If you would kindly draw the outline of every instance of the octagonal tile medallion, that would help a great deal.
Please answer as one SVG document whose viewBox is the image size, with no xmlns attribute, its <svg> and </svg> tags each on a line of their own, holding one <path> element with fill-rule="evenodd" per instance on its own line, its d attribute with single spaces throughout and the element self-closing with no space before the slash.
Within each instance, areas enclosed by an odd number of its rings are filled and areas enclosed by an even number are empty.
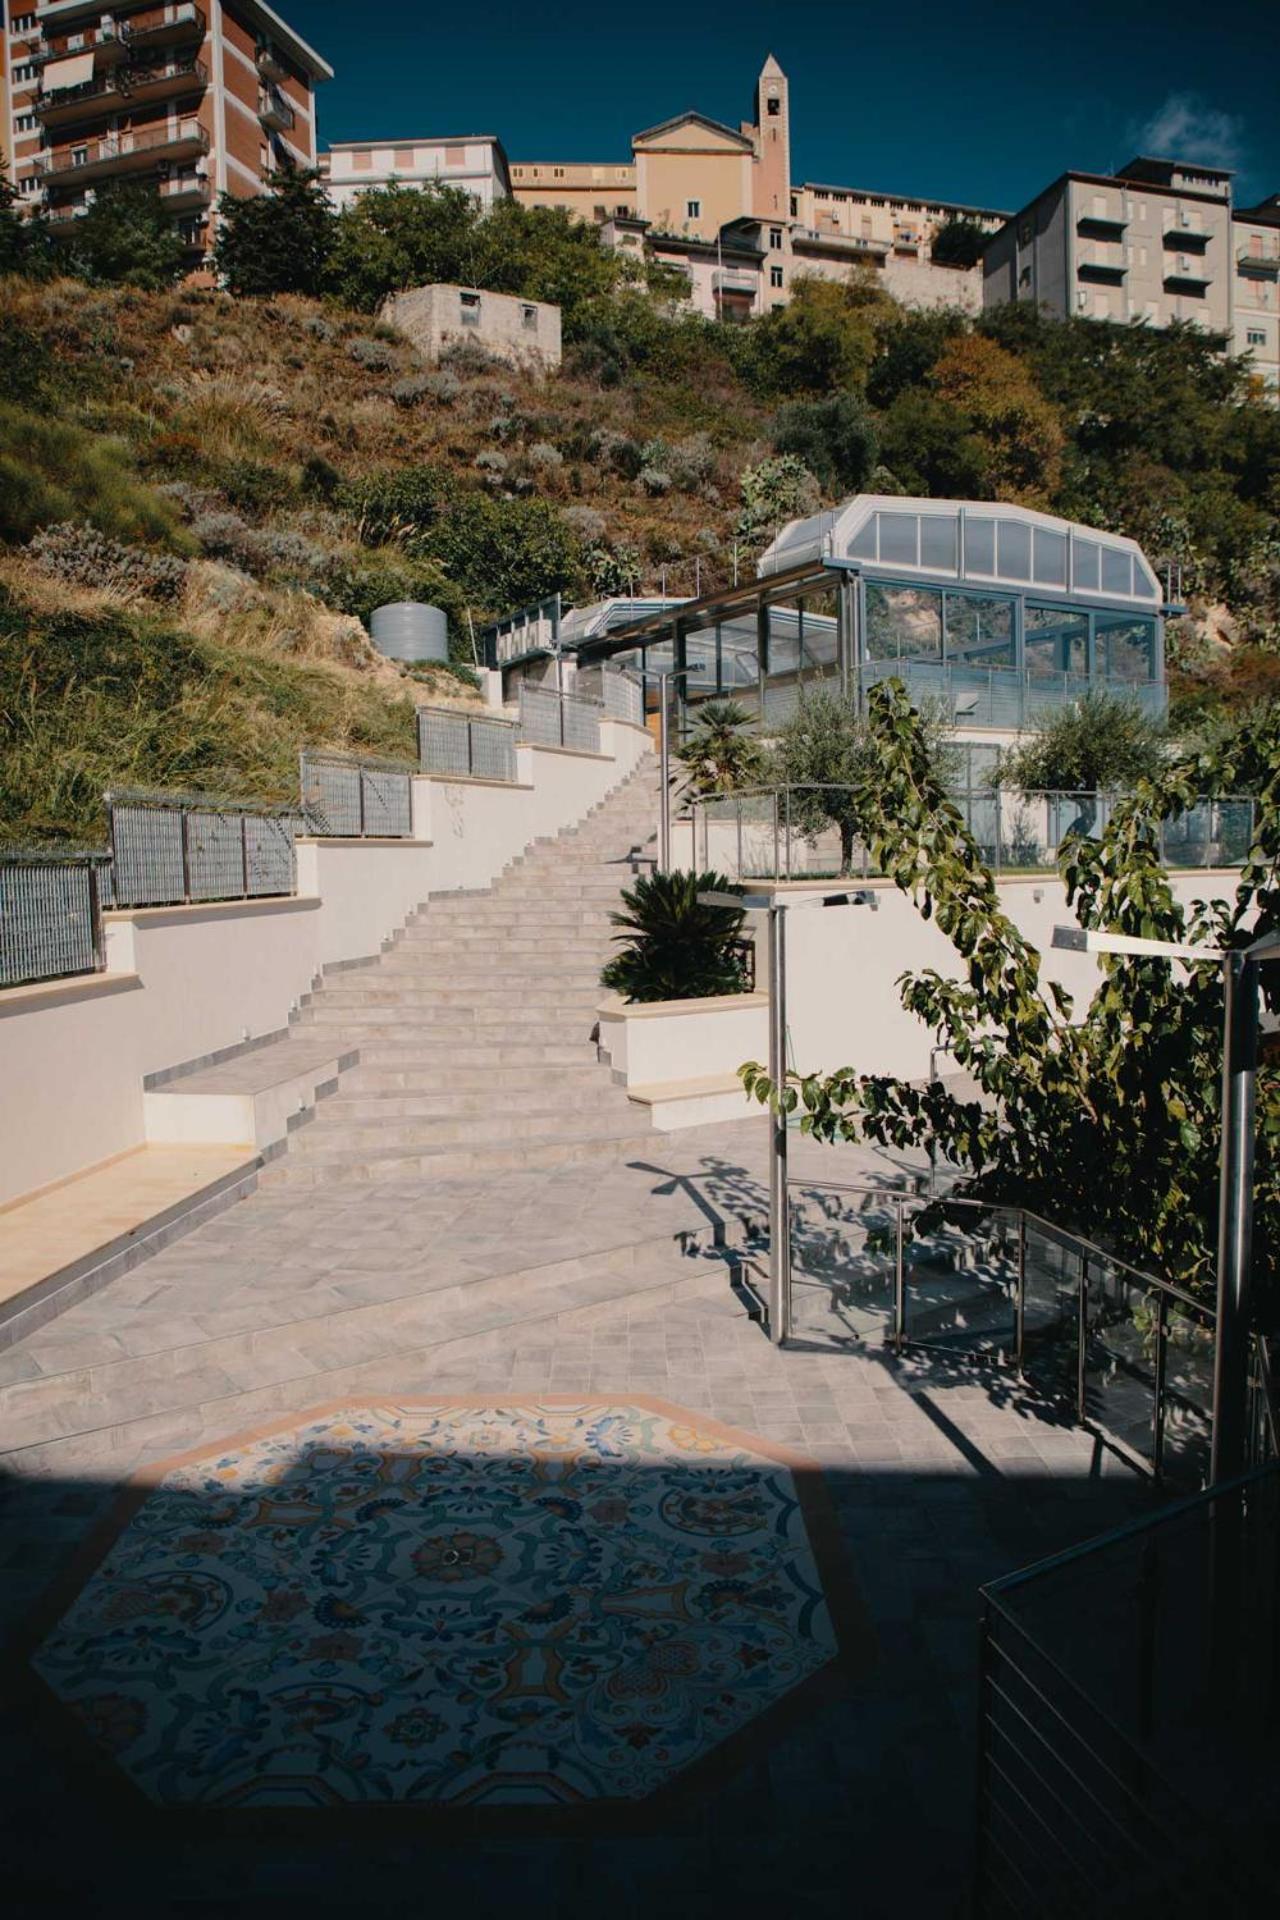
<svg viewBox="0 0 1280 1920">
<path fill-rule="evenodd" d="M 818 1556 L 827 1546 L 805 1523 L 818 1476 L 767 1443 L 663 1403 L 631 1397 L 621 1402 L 346 1404 L 174 1461 L 135 1494 L 131 1516 L 33 1656 L 36 1673 L 149 1800 L 170 1805 L 279 1807 L 348 1804 L 564 1806 L 643 1799 L 741 1732 L 834 1661 L 839 1647 Z"/>
</svg>

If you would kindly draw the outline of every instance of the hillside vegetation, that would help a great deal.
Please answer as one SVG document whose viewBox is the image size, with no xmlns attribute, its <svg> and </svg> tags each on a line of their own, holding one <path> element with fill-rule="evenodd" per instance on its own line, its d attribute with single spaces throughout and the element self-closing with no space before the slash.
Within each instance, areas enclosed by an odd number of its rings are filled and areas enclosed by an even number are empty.
<svg viewBox="0 0 1280 1920">
<path fill-rule="evenodd" d="M 114 286 L 85 258 L 74 281 L 34 266 L 0 281 L 0 715 L 6 734 L 0 829 L 94 836 L 101 787 L 110 782 L 202 786 L 285 799 L 302 743 L 408 753 L 422 683 L 375 657 L 363 625 L 376 604 L 408 596 L 445 606 L 456 660 L 472 660 L 472 634 L 489 618 L 543 596 L 708 589 L 748 570 L 780 520 L 861 488 L 1017 500 L 1135 535 L 1159 566 L 1178 566 L 1193 614 L 1175 637 L 1183 705 L 1218 711 L 1280 693 L 1280 416 L 1251 392 L 1247 371 L 1190 328 L 1158 334 L 1007 309 L 971 320 L 903 312 L 869 282 L 802 285 L 790 307 L 746 328 L 718 327 L 672 307 L 668 289 L 627 276 L 589 230 L 513 209 L 503 272 L 514 290 L 562 298 L 568 344 L 562 373 L 540 381 L 468 352 L 435 369 L 369 314 L 388 287 L 416 277 L 457 278 L 470 227 L 446 196 L 394 193 L 362 201 L 363 236 L 322 226 L 309 284 L 342 267 L 346 296 L 294 292 L 288 229 L 261 234 L 289 210 L 254 202 L 240 264 L 267 257 L 277 290 L 229 294 L 186 286 Z M 435 674 L 430 697 L 473 698 L 461 680 Z"/>
</svg>

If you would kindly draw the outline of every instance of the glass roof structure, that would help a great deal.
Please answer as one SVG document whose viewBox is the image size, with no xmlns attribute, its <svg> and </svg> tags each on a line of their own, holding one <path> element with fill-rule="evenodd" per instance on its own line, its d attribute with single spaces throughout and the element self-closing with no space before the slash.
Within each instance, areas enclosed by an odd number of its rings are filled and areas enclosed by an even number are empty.
<svg viewBox="0 0 1280 1920">
<path fill-rule="evenodd" d="M 859 494 L 841 506 L 786 524 L 759 560 L 758 574 L 766 578 L 810 561 L 853 562 L 903 575 L 1024 590 L 1032 588 L 1089 600 L 1140 604 L 1154 609 L 1162 599 L 1160 583 L 1140 547 L 1131 539 L 1014 505 Z"/>
</svg>

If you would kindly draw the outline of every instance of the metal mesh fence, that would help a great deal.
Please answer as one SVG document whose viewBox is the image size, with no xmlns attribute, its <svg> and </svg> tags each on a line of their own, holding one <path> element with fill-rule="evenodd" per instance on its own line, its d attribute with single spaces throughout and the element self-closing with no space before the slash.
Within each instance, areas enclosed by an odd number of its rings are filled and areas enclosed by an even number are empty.
<svg viewBox="0 0 1280 1920">
<path fill-rule="evenodd" d="M 315 832 L 324 837 L 378 837 L 407 838 L 412 836 L 412 793 L 410 768 L 342 755 L 323 755 L 304 752 L 300 758 L 302 804 Z"/>
<path fill-rule="evenodd" d="M 101 964 L 99 878 L 106 869 L 106 856 L 89 854 L 57 855 L 36 850 L 29 854 L 0 850 L 0 987 L 10 987 L 100 970 Z"/>
<path fill-rule="evenodd" d="M 515 727 L 505 720 L 453 710 L 422 707 L 418 709 L 419 761 L 428 772 L 511 782 L 515 782 Z"/>
<path fill-rule="evenodd" d="M 599 702 L 608 718 L 637 726 L 644 725 L 644 703 L 642 686 L 631 674 L 606 668 L 579 671 L 576 682 L 580 696 Z"/>
<path fill-rule="evenodd" d="M 258 811 L 177 795 L 107 797 L 113 859 L 103 886 L 103 905 L 136 907 L 291 894 L 296 888 L 295 841 L 309 827 L 304 815 L 295 811 Z"/>
<path fill-rule="evenodd" d="M 530 744 L 560 746 L 587 752 L 598 752 L 600 744 L 599 723 L 604 710 L 600 703 L 524 684 L 520 688 L 520 739 Z"/>
</svg>

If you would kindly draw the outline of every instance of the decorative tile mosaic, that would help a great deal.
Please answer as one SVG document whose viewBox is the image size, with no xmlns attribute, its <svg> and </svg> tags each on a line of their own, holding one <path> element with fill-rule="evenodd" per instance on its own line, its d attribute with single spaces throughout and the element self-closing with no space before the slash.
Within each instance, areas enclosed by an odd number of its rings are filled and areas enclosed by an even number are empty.
<svg viewBox="0 0 1280 1920">
<path fill-rule="evenodd" d="M 691 1415 L 635 1403 L 475 1406 L 448 1404 L 346 1407 L 175 1465 L 148 1494 L 33 1658 L 37 1673 L 153 1802 L 257 1807 L 365 1803 L 552 1805 L 644 1797 L 741 1728 L 836 1656 L 836 1639 L 790 1468 L 760 1444 Z"/>
</svg>

